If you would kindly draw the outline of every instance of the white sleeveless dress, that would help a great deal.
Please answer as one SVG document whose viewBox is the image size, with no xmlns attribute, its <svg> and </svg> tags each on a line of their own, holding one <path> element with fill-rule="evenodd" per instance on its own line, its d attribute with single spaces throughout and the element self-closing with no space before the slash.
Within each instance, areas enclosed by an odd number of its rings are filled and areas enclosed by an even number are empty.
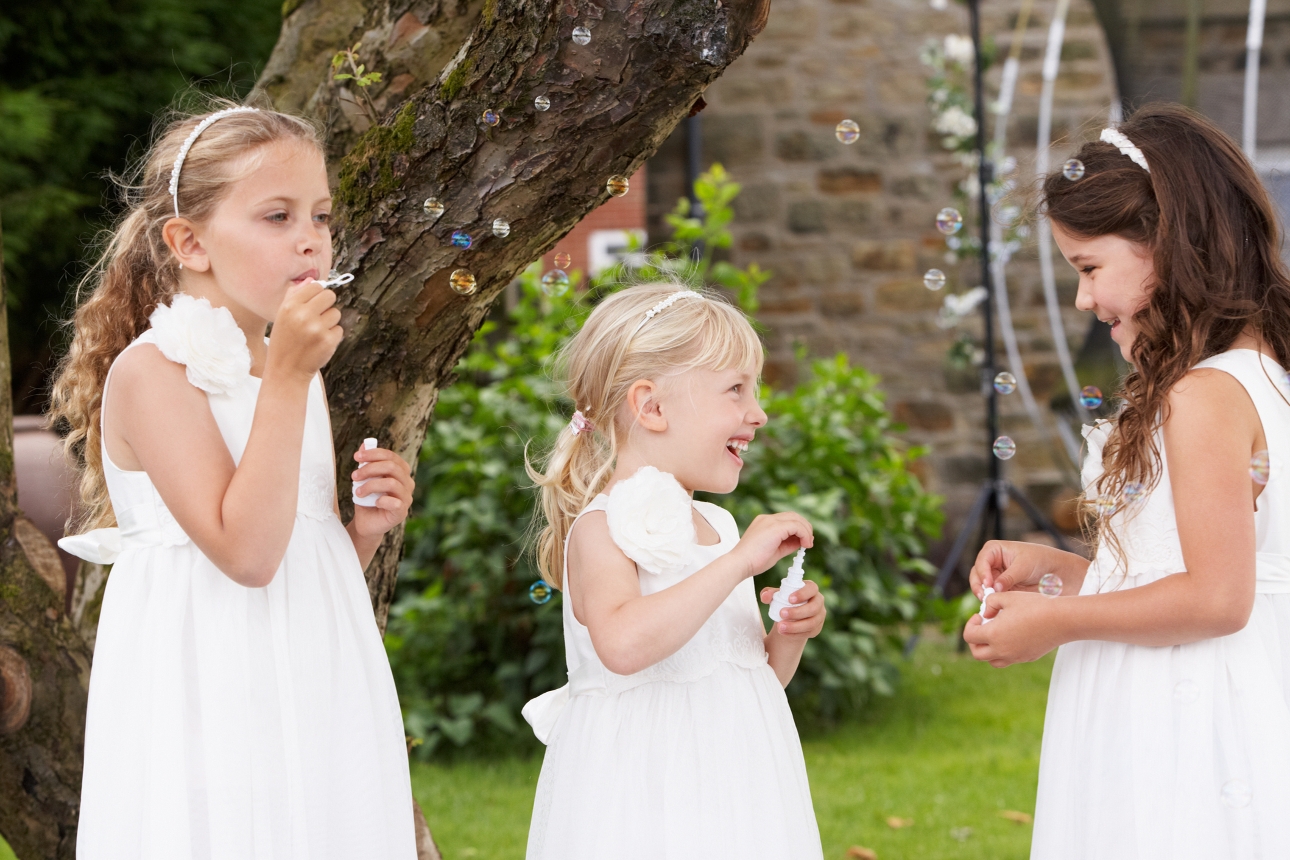
<svg viewBox="0 0 1290 860">
<path fill-rule="evenodd" d="M 180 528 L 145 472 L 118 470 L 103 449 L 105 475 L 119 526 L 64 541 L 92 561 L 115 562 L 105 589 L 90 680 L 77 856 L 83 860 L 252 860 L 390 858 L 413 860 L 416 855 L 408 764 L 398 700 L 357 555 L 334 509 L 335 482 L 330 425 L 320 380 L 316 376 L 308 395 L 297 517 L 285 557 L 272 582 L 262 589 L 240 586 L 215 567 Z M 182 294 L 152 317 L 153 326 L 131 345 L 154 343 L 173 361 L 186 364 L 190 381 L 207 391 L 210 408 L 235 462 L 242 459 L 261 382 L 250 375 L 245 339 L 227 311 Z"/>
<path fill-rule="evenodd" d="M 1283 860 L 1290 857 L 1290 404 L 1285 370 L 1253 350 L 1230 350 L 1197 365 L 1228 372 L 1244 386 L 1259 413 L 1270 454 L 1270 477 L 1258 500 L 1256 515 L 1256 600 L 1248 625 L 1236 634 L 1179 646 L 1151 647 L 1100 641 L 1074 641 L 1059 648 L 1052 676 L 1042 746 L 1032 860 Z M 1184 570 L 1167 461 L 1162 463 L 1159 486 L 1112 520 L 1127 556 L 1128 571 L 1119 568 L 1110 549 L 1101 548 L 1089 569 L 1081 594 L 1136 587 Z M 1086 428 L 1090 449 L 1083 476 L 1086 489 L 1101 475 L 1106 428 Z"/>
<path fill-rule="evenodd" d="M 822 853 L 800 742 L 783 688 L 768 663 L 763 641 L 765 631 L 751 578 L 741 582 L 689 642 L 669 658 L 628 677 L 607 670 L 595 652 L 588 629 L 575 618 L 567 590 L 562 602 L 569 685 L 530 702 L 524 713 L 548 747 L 538 783 L 526 860 L 720 860 L 820 860 Z M 691 540 L 674 550 L 679 554 L 678 568 L 663 574 L 648 572 L 632 549 L 619 545 L 638 565 L 641 594 L 650 595 L 676 584 L 734 548 L 740 536 L 732 515 L 714 504 L 691 503 L 720 536 L 720 543 L 706 547 Z M 602 493 L 579 515 L 610 509 L 610 498 Z"/>
</svg>

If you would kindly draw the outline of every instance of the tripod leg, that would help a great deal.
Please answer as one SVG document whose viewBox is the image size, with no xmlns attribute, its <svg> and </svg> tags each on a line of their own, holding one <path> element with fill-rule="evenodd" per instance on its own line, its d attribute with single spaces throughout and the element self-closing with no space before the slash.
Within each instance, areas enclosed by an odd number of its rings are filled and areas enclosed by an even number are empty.
<svg viewBox="0 0 1290 860">
<path fill-rule="evenodd" d="M 1057 529 L 1027 497 L 1015 486 L 1008 484 L 1007 489 L 1012 498 L 1021 506 L 1034 524 L 1049 534 L 1055 541 L 1059 549 L 1066 551 L 1070 551 L 1063 537 Z"/>
<path fill-rule="evenodd" d="M 966 520 L 960 530 L 950 551 L 939 572 L 934 585 L 934 592 L 943 598 L 946 587 L 958 564 L 971 532 L 981 517 L 994 491 L 993 485 L 987 482 L 979 491 Z"/>
</svg>

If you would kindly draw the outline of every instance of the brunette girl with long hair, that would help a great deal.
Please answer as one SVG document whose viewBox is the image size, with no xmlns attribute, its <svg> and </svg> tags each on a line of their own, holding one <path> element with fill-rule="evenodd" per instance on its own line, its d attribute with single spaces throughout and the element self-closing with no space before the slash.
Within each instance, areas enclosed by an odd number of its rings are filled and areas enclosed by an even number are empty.
<svg viewBox="0 0 1290 860">
<path fill-rule="evenodd" d="M 1209 121 L 1181 107 L 1146 107 L 1075 154 L 1085 167 L 1082 179 L 1047 176 L 1041 196 L 1057 245 L 1080 276 L 1076 306 L 1098 315 L 1133 368 L 1123 382 L 1119 415 L 1090 428 L 1082 481 L 1097 543 L 1093 560 L 1025 543 L 991 542 L 980 552 L 971 574 L 973 591 L 995 590 L 964 632 L 975 657 L 997 666 L 1035 659 L 1061 645 L 1053 670 L 1041 757 L 1032 859 L 1290 858 L 1290 563 L 1290 275 L 1281 259 L 1281 231 L 1269 196 L 1240 148 Z M 1061 577 L 1063 592 L 1055 600 L 1035 593 L 1045 573 Z"/>
</svg>

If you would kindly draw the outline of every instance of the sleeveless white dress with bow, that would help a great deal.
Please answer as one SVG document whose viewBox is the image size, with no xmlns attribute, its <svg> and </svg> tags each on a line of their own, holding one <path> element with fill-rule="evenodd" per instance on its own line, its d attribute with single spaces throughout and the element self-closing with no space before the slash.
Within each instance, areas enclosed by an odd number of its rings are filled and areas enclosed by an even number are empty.
<svg viewBox="0 0 1290 860">
<path fill-rule="evenodd" d="M 398 700 L 357 555 L 334 510 L 335 482 L 330 424 L 319 377 L 309 389 L 296 521 L 284 559 L 271 583 L 262 589 L 240 586 L 215 567 L 180 528 L 145 472 L 117 469 L 103 449 L 104 471 L 119 529 L 101 530 L 60 542 L 91 561 L 114 562 L 104 593 L 90 681 L 77 853 L 80 860 L 303 860 L 371 858 L 411 860 L 416 856 L 408 762 Z M 127 348 L 153 343 L 170 360 L 186 365 L 188 380 L 203 390 L 234 462 L 241 461 L 254 414 L 261 380 L 252 377 L 245 339 L 228 311 L 182 294 L 152 315 L 152 327 Z"/>
<path fill-rule="evenodd" d="M 741 582 L 688 643 L 667 659 L 628 677 L 608 671 L 595 652 L 589 632 L 573 614 L 566 569 L 563 618 L 569 685 L 531 701 L 523 713 L 547 748 L 536 794 L 526 860 L 676 860 L 730 858 L 734 860 L 820 860 L 822 854 L 800 742 L 783 688 L 767 662 L 762 619 L 751 578 Z M 581 514 L 605 510 L 614 542 L 637 564 L 641 593 L 648 596 L 676 584 L 734 548 L 740 536 L 732 515 L 716 505 L 693 501 L 671 476 L 648 467 L 615 487 L 611 496 L 598 495 Z M 717 544 L 704 546 L 695 541 L 691 504 L 721 537 Z"/>
<path fill-rule="evenodd" d="M 1077 641 L 1060 647 L 1053 670 L 1042 745 L 1032 860 L 1279 860 L 1290 858 L 1290 404 L 1286 371 L 1253 350 L 1232 350 L 1198 364 L 1228 373 L 1242 384 L 1256 407 L 1267 441 L 1271 469 L 1256 508 L 1256 599 L 1247 627 L 1235 634 L 1172 647 L 1152 647 L 1100 641 Z M 1159 485 L 1135 503 L 1114 513 L 1112 522 L 1128 560 L 1126 570 L 1108 547 L 1102 546 L 1088 570 L 1081 594 L 1137 587 L 1185 570 L 1163 440 L 1156 438 L 1162 458 Z M 1082 479 L 1088 492 L 1102 472 L 1101 454 L 1108 432 L 1102 424 L 1085 430 L 1090 445 Z"/>
</svg>

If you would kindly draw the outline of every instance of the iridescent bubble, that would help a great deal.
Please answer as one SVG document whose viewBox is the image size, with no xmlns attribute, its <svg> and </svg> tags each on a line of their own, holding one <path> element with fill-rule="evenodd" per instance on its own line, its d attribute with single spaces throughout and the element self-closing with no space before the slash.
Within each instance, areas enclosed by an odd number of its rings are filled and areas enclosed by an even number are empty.
<svg viewBox="0 0 1290 860">
<path fill-rule="evenodd" d="M 550 108 L 551 102 L 548 96 L 544 95 L 538 95 L 534 101 L 534 106 L 537 111 L 544 112 Z"/>
<path fill-rule="evenodd" d="M 1187 678 L 1176 683 L 1173 692 L 1173 696 L 1176 701 L 1184 704 L 1193 702 L 1199 697 L 1200 691 L 1199 685 L 1195 682 Z"/>
<path fill-rule="evenodd" d="M 1250 787 L 1244 781 L 1236 779 L 1225 782 L 1221 790 L 1221 798 L 1224 805 L 1230 808 L 1243 808 L 1249 804 L 1252 794 Z"/>
<path fill-rule="evenodd" d="M 997 374 L 994 379 L 993 384 L 995 391 L 1001 394 L 1006 395 L 1013 393 L 1016 389 L 1017 385 L 1017 379 L 1011 372 L 1004 371 Z"/>
<path fill-rule="evenodd" d="M 423 204 L 423 211 L 435 219 L 439 218 L 445 211 L 444 205 L 436 198 L 430 197 L 425 200 Z"/>
<path fill-rule="evenodd" d="M 473 243 L 472 237 L 466 232 L 458 230 L 452 233 L 450 241 L 453 246 L 463 249 L 467 249 L 471 247 Z"/>
<path fill-rule="evenodd" d="M 1113 514 L 1117 507 L 1116 499 L 1108 497 L 1099 497 L 1093 501 L 1094 507 L 1099 516 L 1107 517 Z"/>
<path fill-rule="evenodd" d="M 1251 479 L 1260 485 L 1266 485 L 1269 479 L 1270 469 L 1270 458 L 1268 450 L 1263 450 L 1255 453 L 1251 459 L 1250 464 L 1249 472 Z"/>
<path fill-rule="evenodd" d="M 1066 161 L 1063 165 L 1062 174 L 1067 180 L 1074 181 L 1081 179 L 1085 173 L 1085 165 L 1078 159 L 1073 158 Z"/>
<path fill-rule="evenodd" d="M 1139 500 L 1143 495 L 1145 489 L 1143 484 L 1138 482 L 1130 482 L 1125 484 L 1123 491 L 1124 498 L 1127 504 L 1132 504 Z"/>
<path fill-rule="evenodd" d="M 554 264 L 557 269 L 567 270 L 571 264 L 572 260 L 571 255 L 567 252 L 562 251 L 554 254 Z"/>
<path fill-rule="evenodd" d="M 500 121 L 500 113 L 492 109 L 486 109 L 481 116 L 481 120 L 485 125 L 492 126 L 496 126 Z"/>
<path fill-rule="evenodd" d="M 627 177 L 620 175 L 612 175 L 606 182 L 606 189 L 613 197 L 621 197 L 627 194 L 629 190 L 629 181 Z"/>
<path fill-rule="evenodd" d="M 555 297 L 564 295 L 567 291 L 570 284 L 570 280 L 568 274 L 560 269 L 554 269 L 549 271 L 542 277 L 541 286 L 544 293 L 549 296 Z"/>
<path fill-rule="evenodd" d="M 469 271 L 465 269 L 457 269 L 452 272 L 450 276 L 450 284 L 453 290 L 462 295 L 470 295 L 476 292 L 477 288 L 477 284 L 475 276 Z"/>
<path fill-rule="evenodd" d="M 511 228 L 508 221 L 501 218 L 496 218 L 492 224 L 492 231 L 494 235 L 499 238 L 505 238 L 510 234 Z"/>
<path fill-rule="evenodd" d="M 544 580 L 538 580 L 531 585 L 529 589 L 529 598 L 535 604 L 542 605 L 548 602 L 552 598 L 554 590 Z"/>
<path fill-rule="evenodd" d="M 580 45 L 587 45 L 591 39 L 591 32 L 586 26 L 577 26 L 572 32 L 572 37 L 573 41 Z"/>
<path fill-rule="evenodd" d="M 1063 583 L 1060 577 L 1055 574 L 1049 573 L 1041 576 L 1038 586 L 1038 590 L 1041 595 L 1049 597 L 1057 597 L 1061 595 Z"/>
<path fill-rule="evenodd" d="M 963 223 L 963 219 L 960 213 L 955 209 L 951 207 L 946 207 L 939 212 L 936 219 L 936 227 L 944 235 L 952 235 L 958 232 L 962 227 Z"/>
<path fill-rule="evenodd" d="M 1091 410 L 1100 407 L 1103 401 L 1102 391 L 1097 387 L 1089 385 L 1081 389 L 1080 396 L 1080 402 L 1083 407 Z"/>
<path fill-rule="evenodd" d="M 924 286 L 929 290 L 935 291 L 939 291 L 945 286 L 947 279 L 945 274 L 942 270 L 933 268 L 928 270 L 923 277 Z"/>
<path fill-rule="evenodd" d="M 848 145 L 855 143 L 859 139 L 860 133 L 860 127 L 856 122 L 850 119 L 844 119 L 838 123 L 835 129 L 835 137 L 842 143 Z"/>
<path fill-rule="evenodd" d="M 992 448 L 994 455 L 1001 460 L 1009 460 L 1016 454 L 1016 444 L 1009 436 L 1000 436 L 995 441 Z"/>
</svg>

